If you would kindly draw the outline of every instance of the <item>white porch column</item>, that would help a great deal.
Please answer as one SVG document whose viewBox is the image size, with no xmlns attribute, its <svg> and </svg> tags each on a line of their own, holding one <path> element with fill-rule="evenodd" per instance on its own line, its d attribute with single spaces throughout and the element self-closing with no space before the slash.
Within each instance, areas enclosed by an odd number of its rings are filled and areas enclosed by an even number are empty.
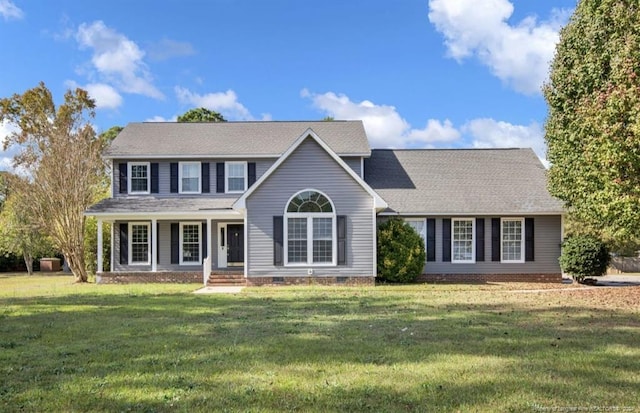
<svg viewBox="0 0 640 413">
<path fill-rule="evenodd" d="M 211 235 L 213 230 L 212 225 L 212 220 L 211 218 L 207 218 L 206 223 L 207 221 L 207 232 L 206 236 L 207 242 L 207 248 L 206 255 L 211 261 L 212 259 L 212 237 Z"/>
<path fill-rule="evenodd" d="M 97 221 L 97 273 L 103 273 L 103 222 L 100 218 Z"/>
<path fill-rule="evenodd" d="M 154 218 L 150 221 L 152 222 L 151 227 L 151 243 L 152 247 L 151 248 L 152 252 L 151 263 L 151 272 L 157 272 L 157 258 L 158 254 L 157 247 L 158 246 L 157 239 L 158 234 L 157 233 L 157 220 L 158 219 Z"/>
<path fill-rule="evenodd" d="M 115 221 L 111 221 L 111 226 L 110 224 L 111 229 L 110 244 L 110 271 L 114 272 L 114 255 L 115 235 L 115 225 L 116 227 Z"/>
</svg>

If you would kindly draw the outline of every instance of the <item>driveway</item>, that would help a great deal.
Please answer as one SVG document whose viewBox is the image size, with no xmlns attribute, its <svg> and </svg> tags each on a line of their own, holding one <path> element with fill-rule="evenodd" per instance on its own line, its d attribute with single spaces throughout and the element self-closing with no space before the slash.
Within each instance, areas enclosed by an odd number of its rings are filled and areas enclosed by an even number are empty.
<svg viewBox="0 0 640 413">
<path fill-rule="evenodd" d="M 636 273 L 628 273 L 624 274 L 617 274 L 607 275 L 599 277 L 594 277 L 597 281 L 596 287 L 597 286 L 640 286 L 640 274 Z"/>
</svg>

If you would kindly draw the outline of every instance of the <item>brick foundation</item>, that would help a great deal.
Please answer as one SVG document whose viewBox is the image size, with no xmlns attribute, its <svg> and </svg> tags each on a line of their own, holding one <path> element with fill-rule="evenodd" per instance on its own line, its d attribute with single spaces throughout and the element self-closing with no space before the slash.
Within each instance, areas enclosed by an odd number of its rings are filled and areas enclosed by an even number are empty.
<svg viewBox="0 0 640 413">
<path fill-rule="evenodd" d="M 99 284 L 117 284 L 140 283 L 203 283 L 203 274 L 200 272 L 119 272 L 106 272 L 96 276 L 96 282 Z"/>
<path fill-rule="evenodd" d="M 498 282 L 517 282 L 540 283 L 562 283 L 562 273 L 550 273 L 548 274 L 424 274 L 418 277 L 417 282 L 438 283 L 475 283 Z"/>
<path fill-rule="evenodd" d="M 358 286 L 375 286 L 375 277 L 371 276 L 344 277 L 338 276 L 318 277 L 302 276 L 286 277 L 270 276 L 268 277 L 248 277 L 246 280 L 246 286 L 271 286 L 294 285 L 315 285 Z"/>
</svg>

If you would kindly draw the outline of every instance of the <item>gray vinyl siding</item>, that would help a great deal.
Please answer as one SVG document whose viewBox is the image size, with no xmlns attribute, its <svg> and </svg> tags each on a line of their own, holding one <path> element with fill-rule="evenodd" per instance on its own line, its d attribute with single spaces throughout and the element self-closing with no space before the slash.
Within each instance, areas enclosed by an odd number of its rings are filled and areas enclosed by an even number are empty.
<svg viewBox="0 0 640 413">
<path fill-rule="evenodd" d="M 183 159 L 177 160 L 142 160 L 131 159 L 127 160 L 114 160 L 112 169 L 113 177 L 113 189 L 112 191 L 113 197 L 142 196 L 147 195 L 138 195 L 120 194 L 119 163 L 140 162 L 158 163 L 158 168 L 159 194 L 150 194 L 147 196 L 168 196 L 172 197 L 187 196 L 220 197 L 237 198 L 239 194 L 225 194 L 216 192 L 216 163 L 226 161 L 223 159 L 191 159 L 187 160 Z M 210 192 L 199 194 L 182 194 L 170 192 L 170 164 L 174 162 L 189 162 L 187 161 L 206 162 L 210 162 Z M 234 159 L 234 161 L 256 162 L 256 179 L 259 179 L 275 161 L 275 159 Z"/>
<path fill-rule="evenodd" d="M 362 169 L 361 171 L 362 165 L 362 157 L 341 157 L 341 158 L 360 178 L 364 178 L 362 176 Z"/>
<path fill-rule="evenodd" d="M 371 276 L 373 271 L 374 222 L 373 207 L 373 198 L 333 159 L 313 139 L 306 139 L 247 200 L 248 244 L 247 252 L 248 276 L 306 276 L 308 268 L 314 268 L 313 276 L 341 275 L 348 276 Z M 324 193 L 333 201 L 337 215 L 347 215 L 347 243 L 346 265 L 330 266 L 308 266 L 300 267 L 274 266 L 273 216 L 283 216 L 286 204 L 293 195 L 304 189 L 315 189 Z"/>
<path fill-rule="evenodd" d="M 187 265 L 171 264 L 171 223 L 177 223 L 181 221 L 158 221 L 159 226 L 158 239 L 159 246 L 158 250 L 159 256 L 157 267 L 157 271 L 202 271 L 202 265 Z M 120 236 L 119 225 L 127 221 L 116 221 L 114 229 L 113 245 L 114 271 L 119 272 L 151 271 L 151 265 L 136 265 L 120 264 Z M 215 230 L 212 234 L 212 254 L 215 258 L 212 262 L 212 268 L 217 268 L 217 259 L 216 255 L 217 251 L 215 235 Z M 217 229 L 217 225 L 214 220 L 212 227 Z M 206 256 L 206 251 L 203 250 L 201 255 Z M 137 220 L 135 222 L 151 222 Z M 195 221 L 182 221 L 185 222 L 197 222 Z M 203 239 L 207 235 L 203 233 Z M 152 252 L 154 247 L 152 244 Z"/>
<path fill-rule="evenodd" d="M 504 263 L 492 261 L 492 231 L 491 218 L 502 218 L 500 217 L 485 217 L 485 229 L 484 233 L 485 249 L 485 260 L 467 264 L 454 263 L 442 261 L 443 243 L 442 233 L 443 217 L 435 218 L 436 245 L 435 252 L 437 261 L 425 263 L 424 273 L 429 274 L 547 274 L 556 274 L 561 272 L 558 260 L 560 254 L 561 232 L 561 218 L 558 214 L 552 216 L 534 216 L 534 260 L 522 263 Z M 476 217 L 463 217 L 467 219 Z M 385 218 L 379 218 L 380 222 Z"/>
</svg>

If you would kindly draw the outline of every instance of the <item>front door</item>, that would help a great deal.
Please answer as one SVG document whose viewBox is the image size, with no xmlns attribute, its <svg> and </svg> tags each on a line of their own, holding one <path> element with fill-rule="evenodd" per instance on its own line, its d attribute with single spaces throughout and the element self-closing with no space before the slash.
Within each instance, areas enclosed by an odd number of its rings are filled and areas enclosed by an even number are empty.
<svg viewBox="0 0 640 413">
<path fill-rule="evenodd" d="M 241 224 L 227 224 L 227 264 L 230 266 L 240 266 L 244 264 L 244 226 Z"/>
</svg>

